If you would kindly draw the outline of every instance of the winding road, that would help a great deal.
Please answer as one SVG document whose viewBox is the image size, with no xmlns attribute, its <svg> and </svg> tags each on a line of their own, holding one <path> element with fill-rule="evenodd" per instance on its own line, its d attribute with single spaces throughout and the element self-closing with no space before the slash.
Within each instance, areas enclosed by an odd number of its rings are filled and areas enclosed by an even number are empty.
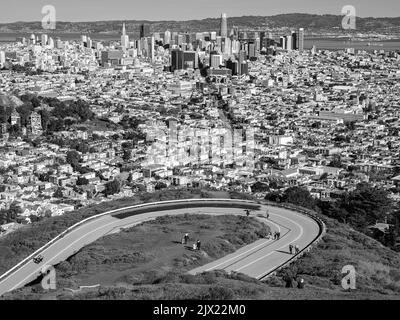
<svg viewBox="0 0 400 320">
<path fill-rule="evenodd" d="M 244 215 L 243 205 L 251 205 L 258 208 L 250 213 L 253 216 L 269 225 L 273 231 L 277 230 L 281 232 L 280 240 L 262 239 L 243 247 L 237 251 L 213 262 L 190 271 L 192 274 L 219 269 L 223 269 L 229 272 L 234 271 L 246 274 L 260 280 L 294 257 L 288 251 L 289 244 L 298 244 L 301 250 L 312 243 L 321 232 L 319 224 L 312 218 L 292 210 L 276 207 L 272 207 L 248 201 L 240 200 L 214 199 L 193 199 L 172 201 L 134 206 L 111 211 L 92 218 L 88 221 L 78 226 L 74 227 L 62 237 L 39 252 L 44 258 L 40 264 L 36 264 L 30 259 L 26 259 L 20 266 L 0 277 L 0 295 L 24 286 L 39 277 L 44 266 L 55 265 L 65 260 L 85 246 L 101 237 L 164 215 L 197 214 L 224 215 L 230 214 L 239 215 Z M 269 220 L 264 215 L 267 209 L 269 213 Z"/>
</svg>

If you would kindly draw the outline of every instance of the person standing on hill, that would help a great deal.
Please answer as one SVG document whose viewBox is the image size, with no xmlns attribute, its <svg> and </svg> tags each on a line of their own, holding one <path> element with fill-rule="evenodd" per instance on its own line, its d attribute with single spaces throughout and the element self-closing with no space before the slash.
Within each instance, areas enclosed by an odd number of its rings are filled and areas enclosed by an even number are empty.
<svg viewBox="0 0 400 320">
<path fill-rule="evenodd" d="M 186 245 L 189 239 L 189 235 L 187 232 L 184 236 L 184 242 Z"/>
<path fill-rule="evenodd" d="M 300 289 L 304 289 L 304 283 L 305 285 L 304 280 L 302 277 L 298 282 L 297 288 L 298 287 Z"/>
<path fill-rule="evenodd" d="M 199 240 L 197 240 L 196 247 L 197 245 L 197 250 L 200 250 L 201 248 L 201 241 Z"/>
</svg>

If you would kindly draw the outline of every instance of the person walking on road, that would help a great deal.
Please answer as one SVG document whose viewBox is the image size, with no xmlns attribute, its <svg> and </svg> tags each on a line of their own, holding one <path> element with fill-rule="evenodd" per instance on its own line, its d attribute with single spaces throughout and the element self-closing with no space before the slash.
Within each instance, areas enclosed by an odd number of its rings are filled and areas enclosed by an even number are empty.
<svg viewBox="0 0 400 320">
<path fill-rule="evenodd" d="M 246 212 L 246 216 L 249 217 L 250 213 L 251 212 L 247 209 L 244 211 Z"/>
<path fill-rule="evenodd" d="M 277 235 L 277 240 L 281 239 L 280 238 L 280 232 L 278 230 Z"/>
<path fill-rule="evenodd" d="M 300 251 L 300 249 L 298 245 L 297 246 L 296 244 L 295 249 L 296 254 L 298 254 Z"/>
<path fill-rule="evenodd" d="M 269 219 L 269 211 L 267 208 L 266 213 L 266 219 Z"/>
<path fill-rule="evenodd" d="M 293 246 L 291 243 L 289 246 L 289 250 L 290 254 L 293 254 Z"/>
</svg>

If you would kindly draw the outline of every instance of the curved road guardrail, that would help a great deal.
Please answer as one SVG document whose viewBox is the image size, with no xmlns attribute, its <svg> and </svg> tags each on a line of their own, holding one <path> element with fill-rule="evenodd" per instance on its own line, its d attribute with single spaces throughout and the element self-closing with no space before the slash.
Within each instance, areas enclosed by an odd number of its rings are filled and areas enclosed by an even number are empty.
<svg viewBox="0 0 400 320">
<path fill-rule="evenodd" d="M 79 222 L 68 228 L 63 232 L 54 238 L 16 265 L 0 276 L 0 283 L 21 268 L 35 257 L 41 253 L 73 230 L 83 225 L 89 221 L 95 220 L 101 217 L 138 209 L 155 207 L 155 211 L 159 211 L 156 207 L 171 204 L 182 204 L 187 203 L 191 206 L 196 203 L 203 204 L 209 204 L 211 207 L 218 204 L 225 203 L 229 206 L 235 203 L 246 204 L 250 205 L 261 204 L 267 205 L 273 207 L 283 208 L 301 213 L 310 217 L 317 222 L 320 227 L 320 231 L 319 234 L 309 245 L 302 249 L 300 253 L 282 265 L 279 266 L 261 278 L 264 279 L 282 268 L 295 261 L 305 252 L 310 250 L 312 246 L 319 242 L 323 235 L 325 234 L 326 230 L 325 224 L 316 215 L 313 211 L 287 204 L 275 203 L 236 199 L 223 199 L 204 198 L 200 199 L 193 199 L 175 200 L 147 203 L 140 204 L 112 210 L 100 214 L 94 215 Z"/>
<path fill-rule="evenodd" d="M 263 203 L 269 206 L 279 207 L 298 212 L 311 218 L 316 221 L 320 228 L 320 232 L 316 238 L 288 261 L 272 270 L 262 277 L 261 276 L 260 280 L 265 280 L 269 277 L 277 274 L 277 272 L 287 267 L 292 263 L 296 261 L 302 257 L 306 253 L 310 251 L 314 246 L 318 244 L 325 235 L 327 230 L 325 223 L 318 217 L 316 212 L 305 208 L 288 203 L 275 203 L 267 202 L 263 201 Z"/>
</svg>

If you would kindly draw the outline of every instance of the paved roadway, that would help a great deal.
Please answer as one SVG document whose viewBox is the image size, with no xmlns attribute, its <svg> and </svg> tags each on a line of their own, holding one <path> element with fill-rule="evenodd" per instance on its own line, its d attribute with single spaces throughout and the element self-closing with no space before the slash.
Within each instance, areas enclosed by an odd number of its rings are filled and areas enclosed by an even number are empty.
<svg viewBox="0 0 400 320">
<path fill-rule="evenodd" d="M 236 252 L 214 262 L 190 271 L 194 273 L 218 269 L 232 270 L 247 274 L 253 277 L 260 278 L 291 258 L 287 252 L 289 243 L 297 243 L 301 249 L 315 239 L 319 232 L 319 226 L 313 219 L 289 210 L 273 207 L 268 207 L 261 205 L 260 212 L 254 211 L 250 215 L 264 214 L 268 208 L 270 215 L 270 219 L 258 218 L 270 225 L 272 229 L 281 231 L 281 237 L 278 241 L 263 239 L 242 248 Z M 163 215 L 177 215 L 186 213 L 224 215 L 229 214 L 244 215 L 244 209 L 230 208 L 199 207 L 201 208 L 188 208 L 168 210 L 140 214 L 120 219 L 107 215 L 86 223 L 67 234 L 42 252 L 44 259 L 39 265 L 31 261 L 27 263 L 4 280 L 0 282 L 0 295 L 21 287 L 34 280 L 39 276 L 43 267 L 47 265 L 54 265 L 65 260 L 86 245 L 105 235 L 117 232 L 122 228 L 130 227 L 137 224 L 154 219 Z"/>
</svg>

